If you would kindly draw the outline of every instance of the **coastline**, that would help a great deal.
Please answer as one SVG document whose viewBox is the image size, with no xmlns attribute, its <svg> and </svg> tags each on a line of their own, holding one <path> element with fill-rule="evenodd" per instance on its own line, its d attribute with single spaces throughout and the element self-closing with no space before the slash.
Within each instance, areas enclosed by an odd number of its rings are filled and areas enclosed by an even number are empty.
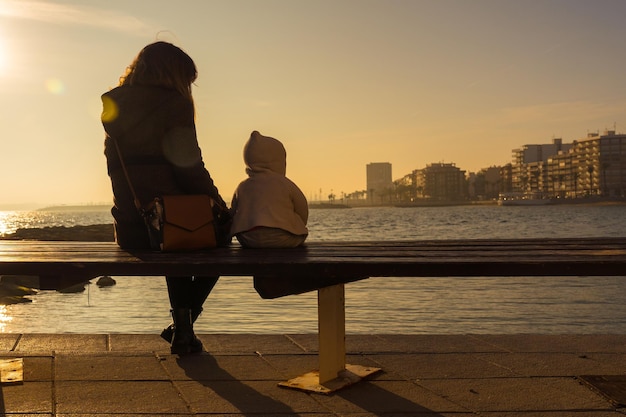
<svg viewBox="0 0 626 417">
<path fill-rule="evenodd" d="M 12 233 L 0 235 L 0 240 L 22 240 L 75 241 L 108 242 L 114 242 L 114 230 L 112 222 L 111 224 L 80 225 L 68 227 L 64 226 L 49 226 L 41 228 L 21 228 Z"/>
<path fill-rule="evenodd" d="M 77 204 L 75 205 L 57 205 L 47 206 L 40 208 L 36 209 L 36 211 L 107 211 L 111 209 L 112 204 Z"/>
<path fill-rule="evenodd" d="M 110 217 L 98 218 L 95 224 L 67 226 L 28 227 L 18 228 L 11 232 L 0 233 L 0 240 L 41 240 L 114 242 L 114 228 L 112 222 L 108 222 Z M 405 208 L 463 207 L 504 207 L 502 208 L 518 206 L 514 205 L 499 206 L 497 200 L 471 201 L 419 201 L 408 203 L 392 203 L 373 205 L 360 204 L 356 205 L 333 204 L 327 203 L 309 203 L 309 209 L 323 211 L 328 210 L 335 211 L 339 209 Z M 580 199 L 560 199 L 552 200 L 549 204 L 535 205 L 527 205 L 525 208 L 559 206 L 586 206 L 593 207 L 626 205 L 626 199 L 612 199 L 582 198 Z M 109 207 L 97 205 L 91 206 L 50 206 L 44 210 L 56 211 L 58 207 L 63 207 L 62 212 L 84 211 L 88 213 L 101 212 L 104 208 L 108 211 Z M 88 209 L 78 209 L 84 207 Z"/>
</svg>

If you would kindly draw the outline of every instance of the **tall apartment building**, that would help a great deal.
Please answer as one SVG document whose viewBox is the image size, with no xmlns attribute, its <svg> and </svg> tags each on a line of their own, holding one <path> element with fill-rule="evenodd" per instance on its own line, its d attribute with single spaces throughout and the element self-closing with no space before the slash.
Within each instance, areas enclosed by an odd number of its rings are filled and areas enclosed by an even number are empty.
<svg viewBox="0 0 626 417">
<path fill-rule="evenodd" d="M 577 197 L 591 195 L 598 195 L 606 197 L 626 197 L 626 134 L 618 134 L 614 131 L 606 130 L 602 134 L 590 133 L 586 138 L 574 141 L 568 153 L 563 152 L 550 158 L 546 164 L 546 174 L 547 180 L 552 186 L 552 194 L 562 197 Z"/>
<path fill-rule="evenodd" d="M 387 195 L 387 197 L 393 192 L 392 169 L 391 163 L 385 162 L 380 163 L 371 163 L 366 165 L 366 179 L 368 200 L 372 203 L 376 201 L 382 201 Z"/>
<path fill-rule="evenodd" d="M 422 195 L 427 198 L 444 201 L 452 201 L 465 199 L 467 196 L 467 189 L 465 176 L 465 172 L 451 163 L 433 163 L 418 171 L 417 172 L 416 184 L 418 189 L 422 190 Z"/>
<path fill-rule="evenodd" d="M 541 144 L 525 145 L 518 149 L 513 149 L 513 160 L 511 176 L 512 190 L 525 193 L 538 192 L 544 188 L 544 164 L 551 157 L 561 152 L 568 151 L 572 146 L 572 144 L 563 144 L 561 138 L 554 138 L 551 144 Z"/>
<path fill-rule="evenodd" d="M 601 133 L 590 133 L 585 138 L 574 141 L 570 144 L 562 144 L 561 139 L 555 139 L 551 145 L 526 145 L 519 149 L 513 150 L 513 162 L 511 170 L 512 190 L 537 195 L 553 197 L 570 198 L 594 195 L 608 197 L 626 197 L 626 134 L 618 134 L 614 131 L 608 130 Z"/>
</svg>

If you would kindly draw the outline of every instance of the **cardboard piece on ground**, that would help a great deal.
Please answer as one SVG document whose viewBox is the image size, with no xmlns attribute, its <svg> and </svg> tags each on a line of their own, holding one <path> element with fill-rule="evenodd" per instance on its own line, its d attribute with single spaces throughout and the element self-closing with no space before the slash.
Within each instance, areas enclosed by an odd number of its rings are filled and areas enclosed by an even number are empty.
<svg viewBox="0 0 626 417">
<path fill-rule="evenodd" d="M 0 360 L 0 383 L 4 384 L 15 383 L 23 383 L 23 358 L 15 358 L 13 359 L 6 359 Z"/>
<path fill-rule="evenodd" d="M 321 394 L 330 394 L 341 389 L 354 384 L 371 375 L 380 371 L 382 368 L 369 367 L 346 364 L 344 371 L 340 372 L 336 378 L 323 384 L 319 384 L 319 371 L 312 371 L 300 376 L 278 384 L 279 386 L 309 392 Z"/>
</svg>

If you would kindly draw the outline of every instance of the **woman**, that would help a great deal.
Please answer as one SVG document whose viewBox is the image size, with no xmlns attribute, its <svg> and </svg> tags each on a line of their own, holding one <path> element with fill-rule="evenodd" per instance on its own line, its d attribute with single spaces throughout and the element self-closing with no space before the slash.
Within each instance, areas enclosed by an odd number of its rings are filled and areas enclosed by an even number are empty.
<svg viewBox="0 0 626 417">
<path fill-rule="evenodd" d="M 226 206 L 204 165 L 196 134 L 191 86 L 197 77 L 197 69 L 192 59 L 178 47 L 166 42 L 156 42 L 143 48 L 120 79 L 119 86 L 102 95 L 103 108 L 102 121 L 106 134 L 105 145 L 108 173 L 111 180 L 114 197 L 113 212 L 116 240 L 121 249 L 150 249 L 149 237 L 143 219 L 135 206 L 133 196 L 120 162 L 120 153 L 126 166 L 129 177 L 141 206 L 162 195 L 197 194 L 207 193 L 226 210 Z M 162 337 L 171 341 L 171 353 L 182 354 L 202 351 L 202 344 L 193 331 L 193 323 L 200 313 L 204 302 L 217 281 L 218 277 L 179 277 L 167 276 L 166 281 L 174 324 L 163 331 Z"/>
</svg>

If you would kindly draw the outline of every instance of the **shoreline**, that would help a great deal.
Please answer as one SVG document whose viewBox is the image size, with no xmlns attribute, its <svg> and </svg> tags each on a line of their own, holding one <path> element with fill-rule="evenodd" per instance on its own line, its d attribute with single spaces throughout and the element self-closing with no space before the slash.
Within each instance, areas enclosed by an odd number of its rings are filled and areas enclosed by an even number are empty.
<svg viewBox="0 0 626 417">
<path fill-rule="evenodd" d="M 109 224 L 81 225 L 67 227 L 65 226 L 48 226 L 41 228 L 18 228 L 15 232 L 2 235 L 0 235 L 0 240 L 26 240 L 61 241 L 114 242 L 114 228 L 112 223 Z"/>
<path fill-rule="evenodd" d="M 84 241 L 103 242 L 114 242 L 114 227 L 112 223 L 99 223 L 86 225 L 33 227 L 19 228 L 12 232 L 0 233 L 0 240 Z M 313 203 L 308 206 L 312 210 L 362 209 L 369 209 L 385 207 L 402 209 L 421 208 L 452 207 L 503 207 L 503 211 L 508 207 L 525 207 L 529 209 L 534 207 L 559 206 L 586 206 L 593 207 L 626 205 L 626 200 L 606 199 L 586 199 L 568 200 L 564 200 L 542 205 L 515 205 L 499 206 L 495 200 L 483 201 L 463 201 L 447 202 L 423 201 L 411 203 L 399 204 L 361 205 L 325 204 Z M 87 212 L 96 211 L 95 207 L 105 207 L 93 205 L 93 209 L 83 210 Z M 79 206 L 66 206 L 70 212 L 69 208 Z"/>
<path fill-rule="evenodd" d="M 460 206 L 491 206 L 498 205 L 498 200 L 464 200 L 442 201 L 426 199 L 420 199 L 410 202 L 390 202 L 374 204 L 370 204 L 365 201 L 357 201 L 342 203 L 333 203 L 317 201 L 313 201 L 309 202 L 308 207 L 313 210 L 322 209 L 342 209 L 357 208 L 380 207 L 399 207 L 403 208 L 418 207 L 437 207 Z M 567 199 L 557 198 L 550 199 L 548 205 L 626 205 L 626 198 L 613 198 L 590 197 L 586 198 Z M 112 204 L 86 204 L 54 205 L 46 206 L 27 211 L 48 211 L 52 212 L 91 211 L 101 211 L 105 212 L 111 210 Z"/>
<path fill-rule="evenodd" d="M 75 205 L 55 205 L 38 208 L 33 211 L 106 211 L 111 210 L 112 204 L 77 204 Z"/>
</svg>

